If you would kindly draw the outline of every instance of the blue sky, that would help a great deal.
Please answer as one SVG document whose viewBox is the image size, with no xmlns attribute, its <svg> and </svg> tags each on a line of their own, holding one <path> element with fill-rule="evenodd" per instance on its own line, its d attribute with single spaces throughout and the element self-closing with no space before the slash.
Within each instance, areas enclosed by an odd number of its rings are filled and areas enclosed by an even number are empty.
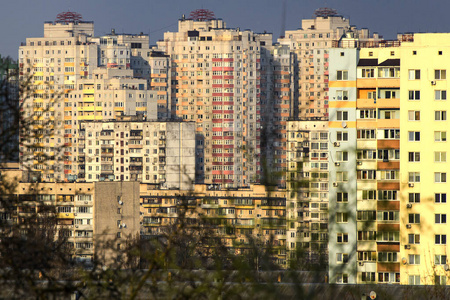
<svg viewBox="0 0 450 300">
<path fill-rule="evenodd" d="M 352 25 L 369 28 L 371 32 L 377 32 L 389 39 L 395 38 L 397 32 L 450 32 L 450 19 L 448 15 L 450 8 L 450 0 L 339 0 L 286 0 L 286 19 L 282 20 L 282 0 L 158 0 L 45 0 L 4 0 L 0 10 L 0 53 L 3 57 L 7 55 L 17 58 L 18 46 L 28 37 L 43 36 L 43 21 L 53 21 L 58 13 L 69 10 L 82 14 L 84 20 L 94 21 L 96 35 L 107 33 L 114 27 L 116 32 L 137 33 L 149 33 L 152 45 L 157 40 L 162 38 L 165 31 L 176 31 L 178 19 L 184 14 L 188 15 L 191 11 L 202 7 L 214 11 L 216 17 L 224 19 L 229 27 L 239 27 L 243 29 L 251 29 L 256 32 L 270 31 L 278 38 L 283 24 L 287 30 L 300 27 L 301 19 L 311 18 L 315 9 L 326 6 L 337 9 L 339 13 L 349 18 Z"/>
</svg>

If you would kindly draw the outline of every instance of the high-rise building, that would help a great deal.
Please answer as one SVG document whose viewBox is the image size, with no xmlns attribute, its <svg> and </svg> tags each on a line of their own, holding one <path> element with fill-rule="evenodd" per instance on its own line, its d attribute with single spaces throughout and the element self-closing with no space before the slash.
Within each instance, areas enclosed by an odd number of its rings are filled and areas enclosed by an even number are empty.
<svg viewBox="0 0 450 300">
<path fill-rule="evenodd" d="M 96 181 L 136 181 L 151 184 L 158 188 L 181 189 L 189 190 L 194 182 L 195 176 L 195 122 L 184 122 L 178 121 L 168 122 L 134 120 L 99 121 L 80 121 L 78 146 L 83 150 L 79 152 L 78 160 L 80 165 L 80 172 L 79 177 L 89 182 Z"/>
<path fill-rule="evenodd" d="M 158 49 L 170 56 L 170 64 L 171 108 L 172 114 L 184 120 L 196 121 L 197 150 L 196 173 L 198 182 L 217 184 L 226 187 L 247 186 L 251 183 L 258 182 L 260 177 L 260 73 L 261 65 L 260 58 L 261 44 L 271 43 L 271 35 L 258 35 L 249 30 L 231 29 L 227 28 L 223 20 L 214 18 L 212 11 L 200 10 L 192 13 L 189 19 L 183 17 L 178 24 L 178 32 L 165 32 L 163 40 L 158 42 Z"/>
<path fill-rule="evenodd" d="M 134 78 L 130 66 L 131 48 L 125 44 L 118 43 L 116 35 L 94 38 L 94 27 L 93 22 L 82 21 L 79 14 L 69 12 L 59 14 L 55 22 L 45 22 L 44 27 L 44 38 L 28 38 L 25 44 L 19 48 L 19 64 L 21 80 L 25 82 L 29 76 L 32 93 L 26 94 L 28 99 L 22 99 L 25 118 L 32 118 L 34 122 L 24 125 L 28 127 L 22 133 L 21 162 L 23 168 L 42 172 L 42 179 L 48 181 L 76 180 L 79 172 L 77 161 L 78 152 L 77 141 L 77 132 L 78 122 L 82 120 L 102 120 L 113 119 L 117 116 L 142 114 L 150 119 L 156 118 L 157 92 L 149 89 L 148 80 Z"/>
<path fill-rule="evenodd" d="M 307 262 L 326 264 L 328 256 L 328 218 L 329 166 L 328 121 L 287 121 L 287 155 L 286 190 L 286 248 L 290 259 L 295 259 L 296 254 L 301 253 Z"/>
<path fill-rule="evenodd" d="M 431 33 L 427 34 L 414 34 L 413 41 L 401 43 L 400 96 L 400 190 L 400 247 L 398 259 L 400 263 L 401 283 L 413 285 L 449 285 L 449 263 L 448 258 L 449 248 L 447 240 L 449 230 L 447 197 L 449 190 L 447 173 L 449 169 L 447 154 L 450 150 L 448 139 L 448 82 L 447 73 L 450 69 L 449 59 L 450 49 L 450 33 Z"/>
</svg>

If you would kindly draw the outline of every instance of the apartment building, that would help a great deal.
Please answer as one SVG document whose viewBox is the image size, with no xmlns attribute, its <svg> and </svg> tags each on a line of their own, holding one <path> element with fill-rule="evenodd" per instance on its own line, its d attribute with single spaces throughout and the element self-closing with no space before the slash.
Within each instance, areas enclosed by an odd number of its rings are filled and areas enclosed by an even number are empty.
<svg viewBox="0 0 450 300">
<path fill-rule="evenodd" d="M 172 114 L 183 119 L 196 122 L 197 146 L 200 153 L 197 157 L 196 166 L 197 182 L 219 184 L 225 187 L 234 187 L 247 186 L 260 180 L 260 161 L 260 52 L 261 42 L 271 44 L 271 35 L 259 35 L 247 30 L 229 29 L 223 20 L 214 18 L 210 13 L 207 18 L 194 11 L 192 19 L 181 18 L 178 24 L 178 32 L 165 32 L 163 41 L 157 43 L 158 49 L 170 56 L 171 106 Z"/>
<path fill-rule="evenodd" d="M 201 185 L 197 184 L 188 190 L 155 190 L 151 185 L 141 184 L 140 202 L 141 238 L 148 239 L 158 237 L 169 232 L 182 210 L 188 224 L 195 225 L 207 224 L 206 230 L 213 230 L 213 236 L 219 237 L 226 247 L 235 254 L 243 254 L 251 248 L 249 241 L 250 236 L 257 239 L 264 245 L 271 245 L 273 251 L 273 261 L 286 268 L 286 200 L 284 190 L 272 190 L 261 185 L 253 185 L 249 187 L 229 190 L 219 189 L 214 185 Z"/>
<path fill-rule="evenodd" d="M 402 43 L 401 49 L 400 92 L 400 174 L 400 241 L 401 245 L 399 255 L 401 277 L 400 284 L 420 285 L 445 285 L 449 283 L 448 254 L 449 250 L 447 240 L 449 225 L 446 218 L 449 214 L 446 197 L 449 191 L 447 176 L 448 168 L 447 155 L 449 148 L 447 138 L 448 124 L 447 113 L 448 109 L 447 96 L 448 91 L 447 72 L 450 68 L 448 57 L 450 53 L 450 33 L 428 33 L 426 34 L 414 34 L 413 41 Z"/>
<path fill-rule="evenodd" d="M 33 87 L 32 93 L 26 93 L 23 100 L 25 117 L 34 120 L 23 134 L 20 158 L 24 169 L 37 170 L 43 173 L 42 178 L 47 181 L 76 180 L 79 171 L 76 159 L 78 155 L 77 136 L 78 122 L 82 120 L 94 120 L 113 119 L 117 116 L 125 114 L 142 114 L 150 118 L 156 118 L 157 92 L 149 90 L 147 80 L 133 78 L 133 72 L 130 68 L 131 50 L 127 45 L 118 43 L 116 38 L 107 36 L 94 39 L 94 22 L 81 21 L 81 16 L 75 13 L 59 14 L 56 22 L 45 22 L 44 27 L 44 37 L 36 38 L 27 38 L 26 42 L 19 49 L 19 58 L 20 80 L 25 81 L 29 76 Z"/>
<path fill-rule="evenodd" d="M 298 252 L 305 254 L 305 258 L 312 263 L 326 262 L 328 255 L 328 193 L 329 189 L 328 174 L 329 164 L 328 149 L 329 145 L 328 138 L 328 121 L 287 121 L 287 163 L 286 212 L 287 250 L 292 260 Z"/>
<path fill-rule="evenodd" d="M 330 283 L 400 283 L 400 135 L 400 93 L 401 58 L 400 41 L 390 43 L 390 47 L 381 47 L 381 44 L 356 41 L 350 37 L 342 41 L 349 45 L 357 45 L 362 48 L 337 48 L 329 50 L 332 63 L 330 67 L 330 157 L 335 163 L 330 165 L 330 228 L 329 253 Z"/>
<path fill-rule="evenodd" d="M 289 46 L 294 55 L 294 83 L 295 83 L 291 100 L 292 117 L 305 118 L 329 118 L 328 106 L 329 96 L 328 92 L 329 70 L 329 58 L 328 49 L 338 46 L 340 40 L 348 34 L 363 41 L 377 41 L 382 38 L 376 33 L 371 36 L 367 28 L 357 29 L 354 25 L 350 25 L 350 20 L 338 14 L 336 10 L 324 8 L 315 11 L 314 18 L 302 20 L 301 28 L 294 30 L 287 30 L 284 37 L 280 38 L 277 42 Z"/>
<path fill-rule="evenodd" d="M 136 181 L 150 184 L 162 188 L 190 189 L 195 180 L 195 123 L 178 121 L 166 122 L 137 120 L 131 117 L 113 121 L 94 121 L 80 122 L 78 144 L 80 148 L 78 159 L 80 166 L 79 178 L 89 182 L 94 181 Z"/>
</svg>

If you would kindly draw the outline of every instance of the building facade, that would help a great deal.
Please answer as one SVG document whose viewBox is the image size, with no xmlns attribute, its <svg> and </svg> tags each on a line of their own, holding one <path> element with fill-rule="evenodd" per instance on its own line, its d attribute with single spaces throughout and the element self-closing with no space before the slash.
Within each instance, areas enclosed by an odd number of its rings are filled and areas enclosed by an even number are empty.
<svg viewBox="0 0 450 300">
<path fill-rule="evenodd" d="M 81 122 L 79 130 L 79 144 L 80 150 L 78 160 L 81 166 L 79 178 L 89 182 L 96 181 L 136 181 L 151 184 L 163 188 L 190 189 L 195 180 L 195 122 L 186 122 L 176 121 L 170 122 L 126 120 L 121 121 Z"/>
</svg>

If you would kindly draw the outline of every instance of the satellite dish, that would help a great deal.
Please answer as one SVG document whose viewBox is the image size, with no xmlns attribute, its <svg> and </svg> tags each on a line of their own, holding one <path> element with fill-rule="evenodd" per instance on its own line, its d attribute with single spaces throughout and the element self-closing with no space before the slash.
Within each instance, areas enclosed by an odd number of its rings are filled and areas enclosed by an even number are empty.
<svg viewBox="0 0 450 300">
<path fill-rule="evenodd" d="M 404 256 L 402 259 L 402 262 L 405 266 L 407 264 L 407 260 Z"/>
<path fill-rule="evenodd" d="M 448 264 L 447 263 L 444 267 L 445 272 L 446 271 L 449 271 L 450 268 Z"/>
<path fill-rule="evenodd" d="M 347 123 L 346 122 L 342 122 L 342 126 L 343 128 L 347 128 Z"/>
<path fill-rule="evenodd" d="M 118 205 L 123 205 L 123 202 L 121 201 L 117 202 L 120 204 Z"/>
<path fill-rule="evenodd" d="M 371 299 L 376 299 L 377 296 L 375 291 L 371 291 L 369 295 Z"/>
</svg>

